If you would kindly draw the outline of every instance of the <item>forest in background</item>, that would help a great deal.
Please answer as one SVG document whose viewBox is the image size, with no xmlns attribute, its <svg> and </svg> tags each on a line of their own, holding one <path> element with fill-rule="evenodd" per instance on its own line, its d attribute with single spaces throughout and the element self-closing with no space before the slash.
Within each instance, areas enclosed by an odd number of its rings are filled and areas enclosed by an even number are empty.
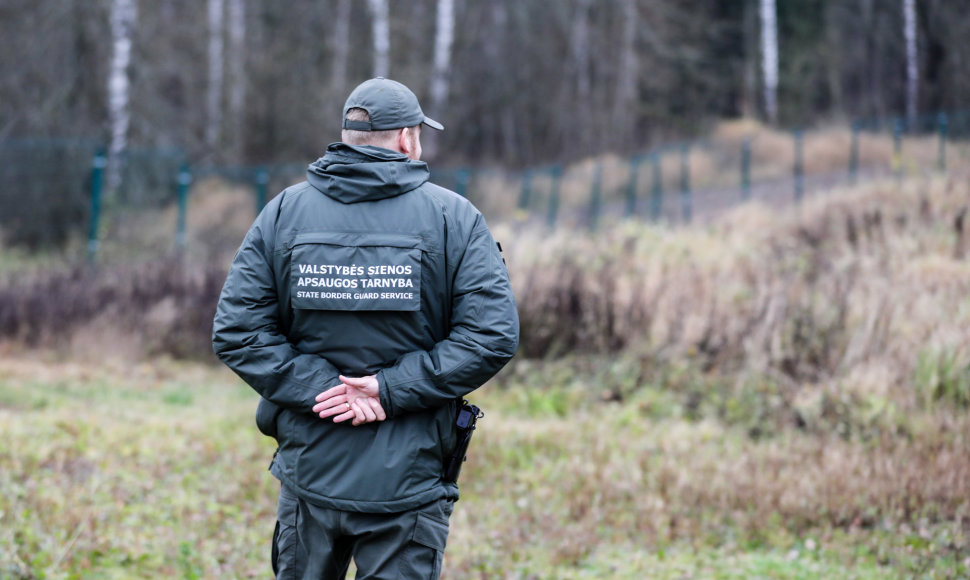
<svg viewBox="0 0 970 580">
<path fill-rule="evenodd" d="M 384 73 L 413 87 L 428 113 L 448 128 L 426 149 L 435 164 L 519 167 L 572 160 L 607 151 L 624 153 L 699 134 L 716 118 L 762 117 L 784 126 L 817 124 L 820 120 L 875 117 L 961 109 L 970 85 L 970 19 L 963 3 L 951 0 L 697 0 L 666 2 L 659 0 L 497 0 L 485 3 L 462 0 L 290 0 L 129 1 L 0 0 L 0 138 L 88 138 L 107 142 L 123 136 L 128 147 L 184 149 L 193 162 L 252 164 L 314 159 L 337 136 L 340 108 L 350 88 L 368 77 Z M 770 99 L 764 85 L 775 82 L 765 68 L 765 6 L 773 8 L 778 91 Z M 777 113 L 767 104 L 777 98 Z"/>
</svg>

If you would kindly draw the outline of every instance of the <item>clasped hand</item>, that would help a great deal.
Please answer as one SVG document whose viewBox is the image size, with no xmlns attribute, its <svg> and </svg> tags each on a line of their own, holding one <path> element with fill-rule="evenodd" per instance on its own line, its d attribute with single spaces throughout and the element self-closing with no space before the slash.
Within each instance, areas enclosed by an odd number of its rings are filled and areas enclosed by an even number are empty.
<svg viewBox="0 0 970 580">
<path fill-rule="evenodd" d="M 315 399 L 318 403 L 311 409 L 323 419 L 333 417 L 333 422 L 338 423 L 351 420 L 354 427 L 367 423 L 386 420 L 386 414 L 380 403 L 379 394 L 379 384 L 375 374 L 362 377 L 347 377 L 340 375 L 339 379 L 341 383 L 317 395 Z"/>
</svg>

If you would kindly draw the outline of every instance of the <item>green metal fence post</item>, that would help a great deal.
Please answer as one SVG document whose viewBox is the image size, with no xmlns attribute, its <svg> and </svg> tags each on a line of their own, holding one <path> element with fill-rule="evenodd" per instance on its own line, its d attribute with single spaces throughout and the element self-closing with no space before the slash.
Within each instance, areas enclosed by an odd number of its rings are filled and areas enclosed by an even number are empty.
<svg viewBox="0 0 970 580">
<path fill-rule="evenodd" d="M 939 140 L 938 165 L 940 171 L 946 171 L 946 144 L 948 119 L 946 114 L 941 112 L 938 116 L 937 122 L 938 126 Z"/>
<path fill-rule="evenodd" d="M 104 180 L 103 175 L 107 160 L 104 149 L 99 149 L 93 158 L 90 185 L 90 206 L 89 229 L 87 248 L 89 262 L 94 262 L 99 248 L 99 227 L 101 208 L 101 201 L 103 185 Z"/>
<path fill-rule="evenodd" d="M 637 187 L 639 168 L 643 160 L 643 156 L 637 155 L 630 158 L 630 178 L 626 194 L 625 217 L 631 217 L 635 215 L 636 211 Z"/>
<path fill-rule="evenodd" d="M 255 179 L 256 191 L 256 209 L 258 215 L 265 206 L 267 202 L 268 193 L 269 173 L 265 167 L 258 167 L 256 173 Z"/>
<path fill-rule="evenodd" d="M 187 208 L 189 188 L 192 182 L 192 176 L 187 164 L 183 164 L 179 171 L 177 181 L 178 207 L 177 223 L 176 242 L 176 250 L 181 254 L 184 250 L 186 243 L 186 224 Z"/>
<path fill-rule="evenodd" d="M 530 170 L 526 170 L 523 174 L 522 179 L 522 183 L 520 197 L 518 207 L 521 212 L 525 212 L 528 210 L 531 200 L 531 187 L 532 173 Z"/>
<path fill-rule="evenodd" d="M 690 223 L 692 219 L 692 204 L 690 184 L 690 144 L 684 144 L 681 148 L 681 198 L 683 219 L 685 223 Z"/>
<path fill-rule="evenodd" d="M 749 137 L 742 142 L 741 163 L 741 186 L 742 200 L 746 201 L 750 198 L 751 188 L 750 169 L 751 165 L 752 147 L 751 138 Z"/>
<path fill-rule="evenodd" d="M 793 132 L 795 156 L 794 165 L 794 191 L 796 204 L 802 201 L 804 187 L 803 178 L 804 169 L 803 160 L 803 132 L 800 128 Z"/>
<path fill-rule="evenodd" d="M 557 217 L 560 199 L 560 185 L 563 171 L 561 166 L 557 165 L 551 168 L 550 172 L 551 176 L 550 195 L 547 217 L 547 226 L 551 228 L 555 226 Z"/>
<path fill-rule="evenodd" d="M 659 221 L 662 209 L 663 186 L 662 173 L 662 154 L 658 152 L 651 156 L 653 167 L 653 183 L 651 197 L 651 217 L 654 222 Z"/>
<path fill-rule="evenodd" d="M 859 157 L 859 145 L 861 128 L 861 124 L 857 121 L 853 121 L 851 128 L 851 142 L 850 149 L 849 176 L 850 184 L 853 185 L 857 182 L 857 177 Z"/>
<path fill-rule="evenodd" d="M 598 163 L 594 166 L 594 171 L 591 186 L 590 217 L 590 228 L 595 231 L 597 229 L 601 203 L 601 192 L 602 164 Z"/>
</svg>

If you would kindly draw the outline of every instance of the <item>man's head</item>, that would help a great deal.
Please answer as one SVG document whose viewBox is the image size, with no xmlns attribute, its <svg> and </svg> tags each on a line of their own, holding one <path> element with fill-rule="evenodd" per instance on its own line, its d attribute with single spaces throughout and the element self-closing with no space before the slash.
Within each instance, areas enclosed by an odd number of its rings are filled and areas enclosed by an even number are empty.
<svg viewBox="0 0 970 580">
<path fill-rule="evenodd" d="M 392 80 L 379 77 L 360 84 L 349 96 L 343 109 L 343 128 L 341 138 L 343 142 L 354 145 L 373 145 L 387 148 L 407 154 L 411 159 L 419 159 L 421 154 L 420 139 L 421 124 L 425 124 L 437 130 L 444 130 L 441 124 L 425 116 L 414 93 L 402 84 Z"/>
</svg>

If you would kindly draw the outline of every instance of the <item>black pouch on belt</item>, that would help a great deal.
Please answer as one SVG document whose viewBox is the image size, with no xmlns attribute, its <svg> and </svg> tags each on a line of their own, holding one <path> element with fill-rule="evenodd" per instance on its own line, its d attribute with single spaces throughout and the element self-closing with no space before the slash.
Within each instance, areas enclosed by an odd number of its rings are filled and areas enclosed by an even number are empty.
<svg viewBox="0 0 970 580">
<path fill-rule="evenodd" d="M 443 480 L 447 482 L 456 482 L 465 459 L 472 435 L 476 427 L 477 420 L 484 417 L 484 413 L 476 406 L 463 399 L 456 417 L 457 443 L 453 452 L 445 461 Z"/>
</svg>

